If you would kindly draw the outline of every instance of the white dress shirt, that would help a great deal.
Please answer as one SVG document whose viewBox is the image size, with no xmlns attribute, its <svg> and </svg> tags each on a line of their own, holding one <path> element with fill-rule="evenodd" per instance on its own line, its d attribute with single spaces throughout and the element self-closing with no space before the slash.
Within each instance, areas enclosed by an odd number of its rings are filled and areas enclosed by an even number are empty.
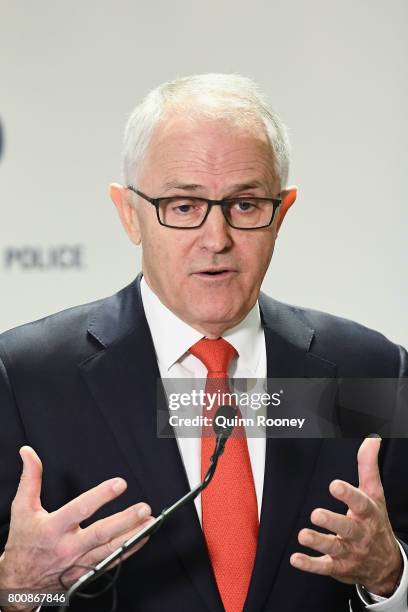
<svg viewBox="0 0 408 612">
<path fill-rule="evenodd" d="M 176 379 L 187 378 L 206 380 L 207 370 L 201 361 L 187 351 L 190 347 L 205 336 L 180 319 L 159 300 L 142 276 L 141 289 L 143 305 L 153 341 L 160 373 L 162 379 Z M 258 302 L 240 324 L 224 333 L 223 337 L 236 349 L 238 356 L 232 363 L 229 375 L 233 378 L 249 378 L 264 380 L 267 376 L 267 365 L 265 339 Z M 197 437 L 176 437 L 190 487 L 195 487 L 201 480 L 201 438 Z M 390 598 L 371 605 L 358 587 L 358 594 L 369 610 L 377 610 L 381 612 L 408 612 L 407 598 L 408 590 L 408 562 L 404 551 L 400 546 L 404 561 L 404 570 L 399 587 Z M 266 441 L 265 437 L 248 437 L 247 441 L 256 492 L 259 517 L 261 510 L 265 462 Z M 195 500 L 196 509 L 201 523 L 201 496 Z"/>
<path fill-rule="evenodd" d="M 201 361 L 187 351 L 190 347 L 205 336 L 181 320 L 172 312 L 164 306 L 142 278 L 141 289 L 143 305 L 155 348 L 161 379 L 173 378 L 178 379 L 187 378 L 205 381 L 207 377 L 207 370 Z M 233 361 L 230 372 L 231 378 L 254 379 L 265 380 L 267 375 L 265 339 L 257 303 L 240 324 L 222 335 L 237 351 L 238 357 Z M 201 482 L 201 437 L 176 437 L 190 487 L 193 488 Z M 248 437 L 247 441 L 254 481 L 258 507 L 258 513 L 260 518 L 263 488 L 266 441 L 264 437 Z M 194 502 L 201 523 L 201 495 Z"/>
</svg>

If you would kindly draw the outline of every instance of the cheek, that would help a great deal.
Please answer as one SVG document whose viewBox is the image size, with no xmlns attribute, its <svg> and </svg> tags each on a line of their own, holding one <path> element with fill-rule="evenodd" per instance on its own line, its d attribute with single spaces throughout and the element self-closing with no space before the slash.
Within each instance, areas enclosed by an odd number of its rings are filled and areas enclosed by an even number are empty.
<svg viewBox="0 0 408 612">
<path fill-rule="evenodd" d="M 189 260 L 190 245 L 171 230 L 172 229 L 160 228 L 152 227 L 149 231 L 143 232 L 143 239 L 142 241 L 144 262 L 150 273 L 164 281 L 169 281 L 173 283 L 173 279 L 181 276 L 186 270 Z"/>
<path fill-rule="evenodd" d="M 241 241 L 240 248 L 240 257 L 243 264 L 243 269 L 248 272 L 252 279 L 256 280 L 259 277 L 261 281 L 272 257 L 274 246 L 274 241 L 272 233 L 257 235 L 251 235 L 246 237 Z"/>
</svg>

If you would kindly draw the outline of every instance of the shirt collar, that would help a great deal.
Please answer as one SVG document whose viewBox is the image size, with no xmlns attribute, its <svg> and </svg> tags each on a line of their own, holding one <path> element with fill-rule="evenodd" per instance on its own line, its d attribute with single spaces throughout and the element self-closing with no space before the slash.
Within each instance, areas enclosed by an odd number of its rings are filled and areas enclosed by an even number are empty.
<svg viewBox="0 0 408 612">
<path fill-rule="evenodd" d="M 198 331 L 179 318 L 163 304 L 142 276 L 141 283 L 141 290 L 143 305 L 153 341 L 160 370 L 168 371 L 188 350 L 191 346 L 204 337 L 202 333 Z M 257 302 L 243 320 L 236 326 L 228 330 L 223 334 L 223 338 L 232 344 L 238 353 L 241 367 L 255 372 L 261 355 L 263 338 L 259 306 Z"/>
</svg>

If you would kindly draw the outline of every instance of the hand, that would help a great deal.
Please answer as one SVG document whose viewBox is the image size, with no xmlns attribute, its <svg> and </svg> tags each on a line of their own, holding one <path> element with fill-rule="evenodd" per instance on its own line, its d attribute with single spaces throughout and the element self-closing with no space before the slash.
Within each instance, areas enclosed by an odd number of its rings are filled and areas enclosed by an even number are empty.
<svg viewBox="0 0 408 612">
<path fill-rule="evenodd" d="M 119 496 L 126 488 L 126 482 L 120 478 L 110 479 L 87 491 L 54 512 L 48 513 L 41 505 L 40 497 L 42 478 L 42 465 L 40 459 L 32 448 L 26 446 L 19 449 L 23 462 L 23 470 L 17 492 L 12 504 L 9 537 L 3 554 L 0 558 L 0 589 L 9 590 L 15 589 L 61 591 L 61 586 L 58 579 L 59 575 L 71 565 L 93 566 L 119 547 L 124 541 L 151 521 L 151 510 L 147 504 L 139 503 L 109 517 L 97 521 L 85 528 L 80 528 L 80 523 L 91 516 L 103 505 Z M 72 584 L 79 576 L 85 573 L 85 569 L 77 568 L 69 572 L 68 583 Z M 123 557 L 125 558 L 140 548 L 148 540 L 148 537 Z M 13 609 L 24 609 L 24 605 Z"/>
<path fill-rule="evenodd" d="M 349 507 L 346 516 L 324 509 L 315 509 L 311 515 L 311 522 L 334 533 L 325 535 L 312 529 L 303 529 L 299 532 L 298 539 L 301 544 L 322 553 L 324 556 L 314 557 L 300 553 L 292 554 L 290 561 L 293 566 L 304 571 L 332 577 L 344 583 L 364 585 L 370 592 L 383 596 L 391 594 L 394 590 L 402 570 L 402 557 L 389 520 L 378 465 L 378 454 L 381 443 L 380 438 L 366 438 L 360 447 L 357 458 L 358 462 L 359 489 L 344 481 L 336 480 L 330 484 L 330 493 Z"/>
</svg>

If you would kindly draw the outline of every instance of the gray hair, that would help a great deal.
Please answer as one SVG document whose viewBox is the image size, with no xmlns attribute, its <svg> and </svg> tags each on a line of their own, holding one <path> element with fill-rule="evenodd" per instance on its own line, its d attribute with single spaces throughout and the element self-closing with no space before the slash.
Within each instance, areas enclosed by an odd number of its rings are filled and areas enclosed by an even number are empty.
<svg viewBox="0 0 408 612">
<path fill-rule="evenodd" d="M 275 112 L 271 108 L 255 82 L 248 78 L 234 74 L 203 74 L 190 76 L 167 82 L 155 88 L 135 107 L 126 125 L 123 152 L 123 176 L 126 184 L 134 182 L 147 150 L 155 128 L 166 111 L 182 112 L 186 119 L 204 117 L 210 120 L 224 119 L 240 126 L 252 126 L 257 122 L 265 131 L 274 155 L 275 170 L 280 180 L 281 190 L 285 187 L 288 179 L 290 156 L 290 146 L 286 127 Z"/>
</svg>

